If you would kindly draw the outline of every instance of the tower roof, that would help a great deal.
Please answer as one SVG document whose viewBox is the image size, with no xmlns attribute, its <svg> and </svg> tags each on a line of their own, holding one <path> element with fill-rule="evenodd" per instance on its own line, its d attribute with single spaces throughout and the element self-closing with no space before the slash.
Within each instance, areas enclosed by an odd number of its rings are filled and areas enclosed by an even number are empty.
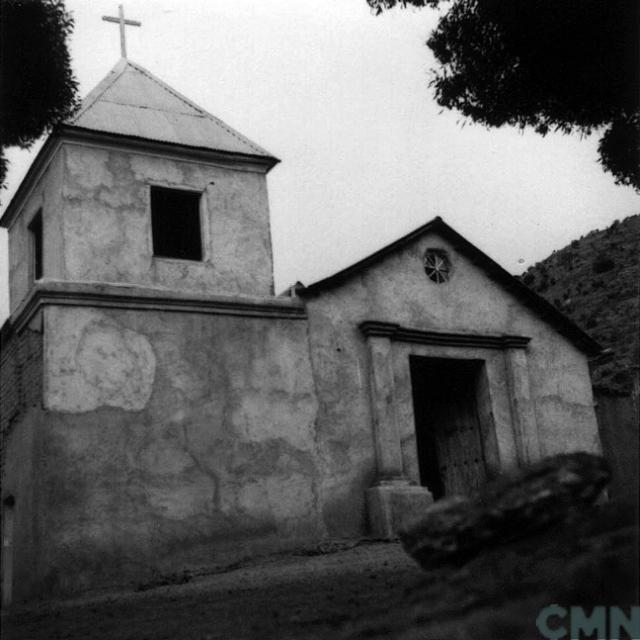
<svg viewBox="0 0 640 640">
<path fill-rule="evenodd" d="M 262 165 L 267 171 L 280 161 L 276 157 L 194 103 L 138 64 L 123 57 L 100 83 L 85 98 L 76 114 L 56 126 L 39 152 L 0 219 L 0 227 L 9 227 L 19 211 L 22 202 L 47 166 L 50 158 L 64 139 L 83 139 L 125 143 L 140 148 L 150 147 L 165 152 L 175 149 L 179 153 L 195 154 L 206 157 L 223 155 L 231 162 L 249 162 Z"/>
<path fill-rule="evenodd" d="M 236 131 L 176 91 L 143 67 L 123 58 L 89 94 L 84 100 L 79 111 L 64 123 L 66 125 L 100 132 L 231 153 L 273 158 L 271 154 Z"/>
</svg>

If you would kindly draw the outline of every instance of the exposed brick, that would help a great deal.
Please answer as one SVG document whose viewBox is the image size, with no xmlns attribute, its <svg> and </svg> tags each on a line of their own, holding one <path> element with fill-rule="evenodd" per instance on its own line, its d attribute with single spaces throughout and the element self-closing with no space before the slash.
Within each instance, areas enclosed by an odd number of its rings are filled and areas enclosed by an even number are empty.
<svg viewBox="0 0 640 640">
<path fill-rule="evenodd" d="M 41 403 L 42 395 L 43 363 L 43 342 L 41 333 L 27 328 L 18 334 L 10 331 L 3 331 L 0 347 L 0 469 L 4 468 L 5 445 L 13 429 L 23 416 L 28 406 L 37 406 Z"/>
</svg>

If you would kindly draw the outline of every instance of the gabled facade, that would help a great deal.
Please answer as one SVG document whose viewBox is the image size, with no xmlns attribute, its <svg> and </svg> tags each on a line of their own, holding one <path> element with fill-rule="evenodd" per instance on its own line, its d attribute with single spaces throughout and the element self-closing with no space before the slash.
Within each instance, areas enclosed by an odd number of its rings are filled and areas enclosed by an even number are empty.
<svg viewBox="0 0 640 640">
<path fill-rule="evenodd" d="M 223 563 L 248 554 L 305 545 L 327 537 L 392 536 L 405 519 L 440 496 L 469 492 L 500 471 L 561 451 L 600 450 L 586 358 L 600 347 L 438 218 L 343 272 L 286 296 L 274 296 L 265 173 L 278 161 L 131 62 L 122 61 L 88 98 L 74 120 L 60 126 L 45 145 L 2 220 L 10 239 L 11 316 L 1 333 L 2 497 L 6 539 L 2 568 L 4 602 L 146 579 L 152 574 Z"/>
</svg>

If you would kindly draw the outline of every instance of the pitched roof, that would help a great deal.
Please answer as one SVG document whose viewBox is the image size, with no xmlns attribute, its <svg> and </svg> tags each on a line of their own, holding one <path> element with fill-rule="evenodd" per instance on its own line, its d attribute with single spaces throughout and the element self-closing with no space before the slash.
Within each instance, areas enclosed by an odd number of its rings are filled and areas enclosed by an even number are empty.
<svg viewBox="0 0 640 640">
<path fill-rule="evenodd" d="M 296 287 L 296 294 L 302 297 L 310 296 L 341 285 L 355 275 L 381 261 L 384 257 L 397 251 L 426 233 L 434 231 L 449 241 L 455 249 L 484 271 L 487 275 L 517 298 L 522 303 L 551 325 L 581 350 L 589 355 L 598 355 L 603 351 L 603 347 L 576 325 L 553 305 L 532 290 L 444 222 L 441 217 L 437 217 L 401 238 L 348 267 L 330 276 L 305 287 Z"/>
<path fill-rule="evenodd" d="M 9 227 L 18 214 L 22 202 L 47 166 L 61 140 L 79 139 L 97 142 L 125 143 L 136 148 L 153 148 L 165 153 L 171 150 L 196 156 L 222 155 L 232 162 L 248 162 L 263 166 L 267 171 L 279 162 L 277 158 L 176 91 L 141 66 L 123 57 L 100 83 L 85 98 L 76 114 L 55 127 L 29 167 L 26 175 L 0 218 L 0 227 Z"/>
<path fill-rule="evenodd" d="M 82 103 L 78 112 L 63 124 L 89 130 L 219 151 L 272 158 L 272 154 L 251 141 L 176 91 L 143 67 L 123 58 L 89 94 Z"/>
</svg>

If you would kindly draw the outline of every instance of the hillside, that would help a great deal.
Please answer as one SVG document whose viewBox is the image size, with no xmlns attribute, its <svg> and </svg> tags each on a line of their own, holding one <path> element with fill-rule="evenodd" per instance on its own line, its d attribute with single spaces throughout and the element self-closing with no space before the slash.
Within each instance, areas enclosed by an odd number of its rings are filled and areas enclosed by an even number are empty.
<svg viewBox="0 0 640 640">
<path fill-rule="evenodd" d="M 553 252 L 549 257 L 529 268 L 521 277 L 522 281 L 553 304 L 605 347 L 613 350 L 613 356 L 595 365 L 592 374 L 593 384 L 596 391 L 613 395 L 625 395 L 631 392 L 634 372 L 640 359 L 640 215 L 635 215 L 614 223 L 606 229 L 593 231 L 560 250 Z"/>
</svg>

